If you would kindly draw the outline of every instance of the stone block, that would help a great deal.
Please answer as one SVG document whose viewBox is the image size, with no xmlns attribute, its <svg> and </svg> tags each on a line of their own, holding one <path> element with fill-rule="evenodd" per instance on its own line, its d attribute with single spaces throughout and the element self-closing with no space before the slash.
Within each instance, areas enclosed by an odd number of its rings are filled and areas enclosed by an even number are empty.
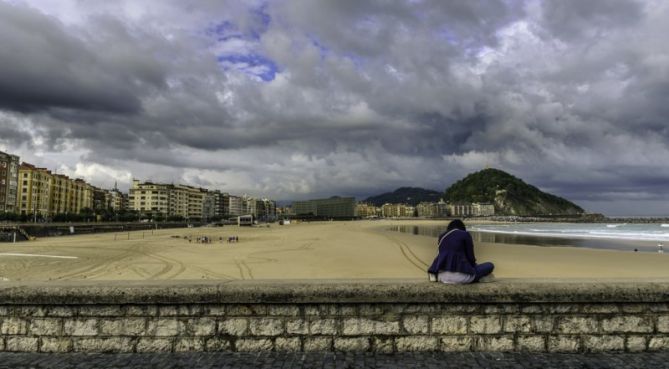
<svg viewBox="0 0 669 369">
<path fill-rule="evenodd" d="M 173 347 L 174 339 L 170 338 L 159 338 L 147 337 L 143 337 L 138 340 L 136 348 L 136 352 L 173 352 Z"/>
<path fill-rule="evenodd" d="M 301 340 L 296 337 L 277 337 L 275 340 L 275 351 L 294 352 L 301 351 Z"/>
<path fill-rule="evenodd" d="M 587 351 L 623 351 L 625 348 L 625 341 L 624 336 L 617 336 L 609 335 L 599 336 L 591 335 L 583 336 L 583 349 Z"/>
<path fill-rule="evenodd" d="M 104 338 L 93 337 L 89 338 L 73 338 L 73 350 L 77 352 L 115 353 L 122 352 L 133 352 L 133 347 L 132 340 L 127 337 L 116 337 Z"/>
<path fill-rule="evenodd" d="M 537 352 L 542 352 L 546 351 L 546 340 L 544 336 L 536 335 L 526 335 L 522 336 L 518 336 L 517 339 L 516 351 Z"/>
<path fill-rule="evenodd" d="M 46 316 L 53 317 L 72 317 L 76 315 L 76 310 L 78 309 L 74 306 L 51 306 L 47 308 L 47 311 Z"/>
<path fill-rule="evenodd" d="M 603 304 L 584 304 L 581 309 L 583 313 L 590 314 L 610 314 L 619 313 L 620 309 L 618 305 L 602 303 Z"/>
<path fill-rule="evenodd" d="M 179 312 L 178 306 L 174 305 L 161 305 L 159 306 L 158 307 L 158 316 L 163 317 L 176 317 L 180 315 Z"/>
<path fill-rule="evenodd" d="M 221 316 L 226 316 L 227 314 L 226 310 L 227 310 L 226 306 L 224 305 L 215 305 L 211 304 L 213 305 L 208 305 L 204 306 L 204 312 L 203 314 L 207 316 L 212 316 L 216 317 Z"/>
<path fill-rule="evenodd" d="M 377 316 L 385 314 L 386 312 L 383 305 L 379 304 L 360 304 L 358 308 L 359 314 L 360 316 L 364 317 Z"/>
<path fill-rule="evenodd" d="M 212 318 L 196 318 L 194 319 L 188 319 L 186 322 L 186 331 L 188 335 L 197 336 L 211 336 L 215 335 L 216 331 L 216 321 Z"/>
<path fill-rule="evenodd" d="M 646 351 L 648 342 L 648 337 L 644 336 L 626 336 L 626 351 L 631 352 L 641 352 Z"/>
<path fill-rule="evenodd" d="M 478 336 L 475 340 L 475 347 L 476 351 L 503 352 L 508 352 L 513 351 L 514 347 L 514 343 L 513 336 Z"/>
<path fill-rule="evenodd" d="M 263 351 L 271 351 L 273 348 L 273 344 L 271 340 L 266 338 L 262 339 L 257 339 L 243 338 L 235 341 L 235 345 L 236 351 L 244 352 Z"/>
<path fill-rule="evenodd" d="M 566 317 L 560 317 L 558 325 L 558 333 L 575 334 L 589 333 L 591 334 L 599 332 L 599 323 L 596 318 L 590 317 L 579 317 L 570 316 Z"/>
<path fill-rule="evenodd" d="M 30 317 L 44 317 L 47 315 L 47 311 L 46 307 L 38 305 L 19 305 L 14 307 L 10 309 L 5 308 L 5 312 L 10 314 L 0 314 L 3 316 L 10 315 L 27 318 Z"/>
<path fill-rule="evenodd" d="M 331 306 L 336 308 L 336 312 L 332 314 L 328 314 L 330 315 L 340 317 L 354 317 L 359 315 L 359 310 L 357 305 L 344 304 L 342 305 L 331 305 Z"/>
<path fill-rule="evenodd" d="M 254 304 L 253 305 L 239 304 L 232 304 L 227 306 L 227 315 L 232 316 L 262 316 L 267 315 L 267 306 Z"/>
<path fill-rule="evenodd" d="M 44 336 L 57 336 L 62 334 L 62 321 L 58 318 L 36 318 L 30 321 L 28 332 L 33 335 Z"/>
<path fill-rule="evenodd" d="M 648 306 L 651 312 L 654 312 L 665 313 L 669 312 L 669 303 L 655 303 L 653 304 L 649 304 L 649 306 Z"/>
<path fill-rule="evenodd" d="M 437 351 L 439 348 L 439 344 L 440 342 L 438 337 L 430 336 L 411 336 L 407 337 L 396 337 L 395 342 L 396 348 L 398 352 L 423 351 Z"/>
<path fill-rule="evenodd" d="M 204 338 L 183 337 L 181 338 L 177 338 L 175 342 L 174 351 L 177 352 L 202 351 L 203 351 L 205 346 Z"/>
<path fill-rule="evenodd" d="M 521 313 L 526 314 L 541 314 L 544 312 L 542 306 L 537 304 L 533 304 L 529 305 L 525 305 L 520 307 L 520 309 Z"/>
<path fill-rule="evenodd" d="M 251 335 L 258 336 L 276 336 L 280 335 L 284 332 L 283 325 L 283 320 L 279 318 L 262 318 L 258 319 L 249 319 L 249 328 Z"/>
<path fill-rule="evenodd" d="M 451 317 L 441 317 L 433 318 L 431 325 L 432 333 L 437 334 L 467 334 L 467 321 L 466 317 L 462 316 L 453 316 Z"/>
<path fill-rule="evenodd" d="M 662 315 L 657 318 L 657 331 L 661 333 L 669 333 L 669 315 Z"/>
<path fill-rule="evenodd" d="M 412 335 L 419 334 L 427 334 L 429 331 L 429 321 L 428 317 L 422 316 L 407 316 L 402 319 L 402 326 L 405 332 Z"/>
<path fill-rule="evenodd" d="M 531 319 L 527 316 L 513 315 L 503 317 L 504 323 L 504 332 L 511 333 L 527 333 L 532 331 Z"/>
<path fill-rule="evenodd" d="M 549 315 L 535 315 L 531 317 L 531 328 L 533 332 L 542 333 L 548 333 L 552 332 L 555 328 L 555 318 Z"/>
<path fill-rule="evenodd" d="M 560 335 L 558 336 L 549 336 L 548 338 L 547 347 L 549 352 L 577 352 L 581 350 L 581 344 L 580 340 L 578 336 L 570 336 Z"/>
<path fill-rule="evenodd" d="M 436 304 L 408 304 L 403 307 L 403 312 L 401 313 L 408 314 L 417 314 L 419 315 L 436 313 L 441 311 L 442 305 Z"/>
<path fill-rule="evenodd" d="M 227 319 L 219 321 L 218 326 L 219 334 L 231 335 L 236 336 L 241 336 L 245 335 L 248 329 L 249 324 L 247 318 L 227 318 Z"/>
<path fill-rule="evenodd" d="M 370 348 L 370 342 L 368 338 L 358 337 L 360 338 L 334 338 L 334 349 L 337 351 L 349 352 L 360 351 L 368 351 Z"/>
<path fill-rule="evenodd" d="M 581 308 L 581 306 L 577 304 L 559 303 L 555 304 L 551 303 L 543 306 L 544 312 L 550 314 L 569 314 L 578 313 Z"/>
<path fill-rule="evenodd" d="M 650 337 L 648 345 L 648 350 L 651 351 L 666 351 L 669 347 L 669 337 L 665 336 L 657 336 L 655 337 Z"/>
<path fill-rule="evenodd" d="M 159 318 L 155 319 L 148 320 L 147 325 L 147 334 L 157 337 L 163 337 L 176 336 L 180 334 L 179 328 L 179 324 L 176 319 L 164 318 Z"/>
<path fill-rule="evenodd" d="M 309 327 L 307 323 L 304 319 L 291 319 L 286 322 L 286 332 L 289 334 L 308 334 L 308 329 Z"/>
<path fill-rule="evenodd" d="M 475 314 L 481 312 L 482 306 L 478 304 L 441 304 L 438 311 L 443 314 L 448 315 L 460 313 Z"/>
<path fill-rule="evenodd" d="M 73 319 L 75 320 L 68 319 L 64 321 L 63 326 L 63 330 L 66 335 L 75 336 L 94 336 L 98 334 L 98 320 L 93 318 L 89 318 L 87 319 Z"/>
<path fill-rule="evenodd" d="M 400 331 L 399 322 L 395 321 L 381 321 L 362 318 L 348 318 L 343 321 L 343 335 L 383 335 L 398 334 Z"/>
<path fill-rule="evenodd" d="M 442 336 L 440 339 L 440 350 L 448 352 L 458 352 L 471 351 L 473 344 L 473 338 L 466 336 Z"/>
<path fill-rule="evenodd" d="M 119 317 L 124 315 L 124 311 L 120 306 L 116 305 L 81 305 L 78 310 L 78 316 L 85 317 Z"/>
<path fill-rule="evenodd" d="M 7 337 L 5 340 L 5 350 L 11 352 L 37 352 L 39 343 L 38 338 L 34 337 L 20 337 L 17 336 L 13 337 Z"/>
<path fill-rule="evenodd" d="M 394 339 L 389 337 L 371 337 L 371 351 L 378 353 L 391 353 L 395 352 L 394 343 Z"/>
<path fill-rule="evenodd" d="M 2 317 L 0 320 L 0 333 L 3 335 L 23 335 L 27 334 L 28 326 L 27 320 L 16 317 Z"/>
<path fill-rule="evenodd" d="M 39 352 L 56 353 L 65 353 L 73 351 L 73 344 L 71 338 L 49 337 L 41 337 L 40 339 Z"/>
<path fill-rule="evenodd" d="M 298 306 L 292 305 L 268 305 L 268 314 L 274 316 L 296 316 L 300 315 L 300 311 Z"/>
<path fill-rule="evenodd" d="M 645 317 L 627 315 L 623 316 L 618 316 L 607 319 L 602 319 L 601 324 L 602 331 L 609 333 L 613 332 L 628 333 L 648 333 L 653 331 L 653 324 L 649 317 Z"/>
<path fill-rule="evenodd" d="M 520 308 L 517 304 L 488 304 L 483 306 L 483 314 L 487 315 L 494 314 L 516 314 L 519 312 Z"/>
<path fill-rule="evenodd" d="M 123 308 L 125 316 L 136 317 L 134 316 L 141 317 L 157 317 L 158 313 L 158 307 L 155 305 L 127 305 Z"/>
<path fill-rule="evenodd" d="M 304 339 L 303 348 L 304 346 L 304 351 L 332 351 L 332 343 L 333 339 L 330 337 L 309 337 Z"/>
<path fill-rule="evenodd" d="M 620 308 L 623 312 L 628 313 L 644 313 L 649 311 L 649 306 L 648 304 L 636 303 L 627 303 L 620 305 Z"/>
<path fill-rule="evenodd" d="M 207 351 L 230 351 L 232 347 L 230 339 L 226 339 L 217 337 L 207 338 L 205 345 Z"/>
<path fill-rule="evenodd" d="M 500 333 L 502 329 L 500 316 L 472 316 L 470 319 L 470 332 L 480 334 L 493 334 Z"/>
<path fill-rule="evenodd" d="M 108 320 L 100 320 L 100 334 L 104 336 L 142 336 L 146 334 L 146 319 L 142 318 L 128 317 L 128 318 Z"/>
<path fill-rule="evenodd" d="M 319 320 L 314 320 L 309 323 L 309 333 L 313 334 L 332 335 L 337 333 L 337 320 L 333 319 L 317 319 Z"/>
</svg>

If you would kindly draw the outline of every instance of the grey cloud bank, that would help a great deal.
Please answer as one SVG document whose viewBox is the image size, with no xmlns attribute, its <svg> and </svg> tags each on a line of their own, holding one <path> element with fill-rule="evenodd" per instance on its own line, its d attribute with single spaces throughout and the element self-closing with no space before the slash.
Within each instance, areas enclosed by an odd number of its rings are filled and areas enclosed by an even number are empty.
<svg viewBox="0 0 669 369">
<path fill-rule="evenodd" d="M 441 190 L 466 174 L 492 165 L 595 211 L 624 215 L 669 213 L 669 125 L 669 47 L 663 35 L 669 34 L 669 5 L 662 1 L 397 1 L 240 1 L 82 2 L 71 0 L 51 5 L 38 1 L 0 1 L 0 150 L 16 152 L 25 160 L 111 187 L 116 180 L 126 187 L 131 177 L 187 183 L 286 200 L 335 195 L 365 196 L 408 185 Z"/>
</svg>

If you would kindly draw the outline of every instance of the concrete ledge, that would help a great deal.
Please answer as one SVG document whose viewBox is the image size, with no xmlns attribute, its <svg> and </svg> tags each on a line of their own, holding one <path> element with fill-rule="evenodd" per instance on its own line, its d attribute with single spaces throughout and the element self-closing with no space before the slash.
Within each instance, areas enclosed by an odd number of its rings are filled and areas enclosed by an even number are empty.
<svg viewBox="0 0 669 369">
<path fill-rule="evenodd" d="M 203 282 L 199 281 L 34 283 L 0 285 L 0 351 L 27 352 L 282 351 L 356 351 L 379 352 L 429 351 L 529 351 L 533 352 L 654 351 L 669 349 L 669 280 L 552 280 L 548 281 L 504 280 L 488 284 L 453 286 L 418 280 L 295 280 L 289 281 L 257 281 Z"/>
<path fill-rule="evenodd" d="M 428 282 L 423 279 L 377 280 L 256 280 L 220 282 L 184 281 L 130 282 L 126 281 L 30 283 L 0 283 L 0 304 L 138 304 L 221 303 L 528 303 L 649 302 L 669 302 L 669 279 L 637 280 L 630 279 L 576 280 L 542 280 L 506 279 L 491 283 L 457 286 Z"/>
</svg>

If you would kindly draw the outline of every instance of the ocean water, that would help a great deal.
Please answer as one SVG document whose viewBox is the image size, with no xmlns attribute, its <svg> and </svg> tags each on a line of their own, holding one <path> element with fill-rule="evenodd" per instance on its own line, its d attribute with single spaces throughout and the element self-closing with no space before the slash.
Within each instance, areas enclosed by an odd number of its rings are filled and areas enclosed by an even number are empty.
<svg viewBox="0 0 669 369">
<path fill-rule="evenodd" d="M 665 223 L 632 224 L 618 223 L 507 223 L 505 224 L 473 224 L 467 227 L 476 242 L 481 242 L 530 245 L 537 246 L 562 246 L 609 249 L 624 250 L 644 252 L 658 252 L 660 244 L 663 251 L 669 252 L 669 224 Z M 445 230 L 445 226 L 425 226 L 403 225 L 393 228 L 397 231 L 421 235 L 436 237 Z"/>
</svg>

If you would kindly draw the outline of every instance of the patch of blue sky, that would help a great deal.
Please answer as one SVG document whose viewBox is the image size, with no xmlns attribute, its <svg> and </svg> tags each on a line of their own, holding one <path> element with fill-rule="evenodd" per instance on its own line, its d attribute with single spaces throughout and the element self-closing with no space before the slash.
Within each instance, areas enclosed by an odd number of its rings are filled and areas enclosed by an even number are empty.
<svg viewBox="0 0 669 369">
<path fill-rule="evenodd" d="M 225 69 L 233 68 L 243 72 L 253 77 L 257 77 L 266 82 L 274 80 L 279 69 L 275 62 L 265 56 L 258 54 L 229 54 L 218 56 L 218 61 Z"/>
</svg>

